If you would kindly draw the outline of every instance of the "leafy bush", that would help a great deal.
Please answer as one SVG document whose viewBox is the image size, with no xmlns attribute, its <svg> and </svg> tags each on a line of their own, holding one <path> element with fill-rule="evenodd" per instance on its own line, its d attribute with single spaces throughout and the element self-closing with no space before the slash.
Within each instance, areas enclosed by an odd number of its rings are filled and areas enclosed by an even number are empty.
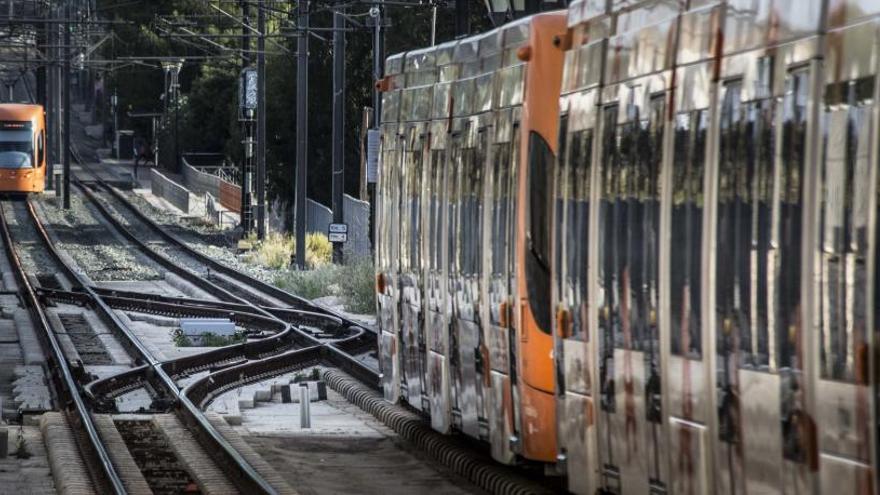
<svg viewBox="0 0 880 495">
<path fill-rule="evenodd" d="M 251 239 L 246 240 L 254 248 L 244 257 L 247 262 L 278 270 L 289 268 L 292 257 L 295 253 L 295 237 L 271 231 L 262 242 Z M 332 257 L 332 245 L 324 234 L 318 233 L 309 233 L 306 238 L 306 263 L 308 267 L 313 268 L 321 266 L 330 262 Z"/>
<path fill-rule="evenodd" d="M 262 242 L 255 243 L 253 248 L 245 257 L 246 261 L 269 268 L 276 269 L 286 269 L 289 265 L 294 242 L 292 238 L 276 232 L 270 232 Z"/>
<path fill-rule="evenodd" d="M 332 256 L 333 247 L 327 236 L 321 233 L 308 233 L 306 239 L 306 265 L 313 268 L 330 263 Z"/>
</svg>

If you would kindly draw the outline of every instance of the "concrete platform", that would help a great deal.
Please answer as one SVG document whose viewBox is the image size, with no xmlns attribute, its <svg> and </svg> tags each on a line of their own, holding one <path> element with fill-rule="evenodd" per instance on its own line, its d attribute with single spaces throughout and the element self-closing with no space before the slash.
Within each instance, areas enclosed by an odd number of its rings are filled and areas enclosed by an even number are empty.
<svg viewBox="0 0 880 495">
<path fill-rule="evenodd" d="M 365 494 L 406 494 L 418 493 L 445 494 L 482 493 L 479 489 L 441 467 L 403 440 L 373 417 L 328 388 L 328 400 L 310 403 L 312 428 L 301 429 L 299 403 L 281 403 L 280 394 L 273 395 L 270 401 L 255 401 L 252 408 L 240 408 L 241 426 L 227 426 L 240 434 L 256 452 L 302 494 L 354 493 Z M 253 400 L 258 390 L 270 390 L 272 382 L 285 382 L 291 375 L 244 387 L 240 395 L 235 389 L 220 397 L 210 408 L 213 412 L 232 398 Z"/>
</svg>

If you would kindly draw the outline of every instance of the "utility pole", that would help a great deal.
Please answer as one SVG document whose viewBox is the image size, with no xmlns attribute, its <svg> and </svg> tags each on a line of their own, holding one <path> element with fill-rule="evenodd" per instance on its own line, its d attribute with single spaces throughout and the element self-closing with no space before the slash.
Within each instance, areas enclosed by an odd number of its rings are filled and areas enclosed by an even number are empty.
<svg viewBox="0 0 880 495">
<path fill-rule="evenodd" d="M 373 41 L 373 81 L 377 82 L 382 79 L 383 75 L 384 57 L 384 41 L 382 33 L 382 26 L 383 22 L 382 17 L 383 12 L 381 6 L 377 6 L 370 9 L 370 16 L 373 20 L 374 24 Z M 378 87 L 374 87 L 373 94 L 373 106 L 374 128 L 378 130 L 381 125 L 382 94 Z"/>
<path fill-rule="evenodd" d="M 338 224 L 344 223 L 344 151 L 345 96 L 346 92 L 345 56 L 346 48 L 344 7 L 340 6 L 333 14 L 333 87 L 332 110 L 333 114 L 332 129 L 332 201 L 333 223 Z M 343 242 L 333 242 L 333 261 L 340 264 L 343 260 Z"/>
<path fill-rule="evenodd" d="M 372 18 L 374 30 L 373 35 L 373 81 L 377 83 L 383 78 L 384 56 L 384 41 L 382 32 L 383 22 L 382 16 L 383 12 L 381 6 L 376 6 L 370 9 L 370 17 Z M 369 219 L 369 236 L 371 245 L 375 245 L 375 229 L 376 183 L 368 181 L 367 186 L 370 206 Z M 382 103 L 382 94 L 378 86 L 375 86 L 373 92 L 373 123 L 374 135 L 377 136 L 381 125 Z"/>
<path fill-rule="evenodd" d="M 254 109 L 244 104 L 240 110 L 240 116 L 244 150 L 244 154 L 240 172 L 241 181 L 241 197 L 240 220 L 244 237 L 248 236 L 252 230 L 252 187 L 251 180 L 253 167 L 254 153 L 253 145 L 254 141 Z M 250 10 L 249 3 L 245 0 L 238 0 L 242 13 L 241 60 L 242 68 L 242 86 L 241 90 L 247 93 L 249 80 L 250 53 L 251 47 L 250 32 Z M 242 101 L 246 101 L 246 93 Z"/>
<path fill-rule="evenodd" d="M 63 148 L 62 156 L 63 160 L 63 209 L 70 209 L 70 109 L 70 99 L 71 39 L 71 14 L 70 3 L 68 2 L 65 9 L 64 40 L 62 51 L 64 60 L 63 75 Z"/>
<path fill-rule="evenodd" d="M 265 10 L 262 0 L 258 4 L 258 29 L 259 33 L 257 41 L 258 52 L 257 57 L 257 146 L 256 153 L 257 157 L 256 164 L 256 210 L 257 232 L 258 239 L 263 240 L 266 234 L 265 201 L 267 133 L 266 129 L 266 74 L 265 51 L 265 41 L 266 27 Z"/>
<path fill-rule="evenodd" d="M 181 157 L 179 145 L 179 73 L 183 64 L 178 62 L 172 69 L 172 91 L 174 106 L 174 115 L 173 132 L 174 136 L 175 172 L 181 172 Z"/>
<path fill-rule="evenodd" d="M 46 40 L 46 57 L 48 61 L 46 68 L 46 100 L 44 109 L 46 114 L 47 140 L 46 144 L 47 150 L 47 168 L 46 187 L 53 190 L 53 163 L 56 158 L 56 154 L 53 145 L 55 142 L 54 132 L 55 120 L 55 115 L 53 111 L 55 103 L 55 88 L 54 55 L 53 45 L 55 45 L 54 26 L 47 23 L 44 25 Z M 52 15 L 52 10 L 48 9 L 46 13 L 47 17 Z"/>
<path fill-rule="evenodd" d="M 309 41 L 309 0 L 301 0 L 298 6 L 298 17 L 297 28 L 298 32 L 297 53 L 296 144 L 296 159 L 297 163 L 296 180 L 295 213 L 296 229 L 296 266 L 301 269 L 306 269 L 305 255 L 306 221 L 306 208 L 308 153 L 308 69 L 309 55 L 308 51 Z"/>
</svg>

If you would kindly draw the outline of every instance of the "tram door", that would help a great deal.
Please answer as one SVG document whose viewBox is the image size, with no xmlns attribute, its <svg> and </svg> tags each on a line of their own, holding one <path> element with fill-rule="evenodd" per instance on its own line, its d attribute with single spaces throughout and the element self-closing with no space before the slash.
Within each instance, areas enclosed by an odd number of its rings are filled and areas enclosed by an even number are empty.
<svg viewBox="0 0 880 495">
<path fill-rule="evenodd" d="M 408 126 L 403 137 L 404 144 L 401 175 L 400 252 L 401 332 L 401 358 L 403 366 L 403 386 L 401 391 L 405 396 L 409 404 L 416 408 L 421 408 L 424 370 L 423 369 L 425 344 L 422 329 L 422 271 L 421 266 L 422 207 L 422 185 L 424 165 L 428 154 L 429 138 L 426 124 L 419 123 Z"/>
<path fill-rule="evenodd" d="M 482 385 L 478 371 L 481 340 L 478 308 L 480 303 L 479 294 L 482 264 L 482 179 L 488 135 L 485 128 L 479 127 L 477 118 L 464 120 L 461 132 L 453 135 L 453 159 L 457 164 L 457 208 L 454 227 L 450 231 L 454 238 L 455 268 L 450 270 L 451 293 L 454 298 L 453 343 L 453 368 L 457 402 L 456 406 L 462 432 L 470 436 L 480 438 L 479 419 L 482 415 Z"/>
<path fill-rule="evenodd" d="M 720 127 L 716 226 L 714 284 L 714 331 L 716 340 L 718 416 L 718 473 L 716 488 L 724 493 L 807 492 L 817 468 L 815 426 L 807 400 L 810 389 L 807 340 L 801 305 L 802 247 L 808 141 L 808 110 L 812 64 L 774 70 L 774 60 L 761 54 L 746 54 L 725 64 L 749 68 L 738 76 L 723 81 L 719 91 Z"/>
<path fill-rule="evenodd" d="M 718 475 L 715 483 L 721 493 L 745 493 L 781 490 L 782 435 L 781 424 L 778 420 L 780 380 L 775 365 L 775 341 L 770 326 L 774 320 L 770 314 L 773 273 L 771 262 L 776 256 L 772 239 L 774 192 L 775 107 L 770 84 L 770 60 L 744 56 L 742 60 L 724 61 L 732 65 L 752 63 L 758 66 L 757 77 L 739 74 L 723 82 L 719 90 L 720 113 L 719 128 L 715 271 L 715 331 L 718 377 Z"/>
<path fill-rule="evenodd" d="M 447 184 L 447 155 L 448 135 L 444 122 L 433 122 L 431 126 L 430 157 L 424 172 L 425 219 L 424 224 L 427 231 L 423 248 L 426 271 L 425 292 L 426 315 L 425 320 L 425 332 L 427 348 L 426 368 L 427 376 L 426 388 L 429 404 L 425 409 L 430 411 L 432 429 L 447 434 L 451 426 L 449 353 L 450 353 L 448 297 L 447 290 L 447 233 L 450 209 Z M 435 100 L 442 94 L 449 95 L 449 82 L 435 86 Z"/>
<path fill-rule="evenodd" d="M 871 370 L 876 351 L 871 321 L 880 309 L 872 301 L 871 267 L 876 267 L 876 232 L 878 157 L 878 112 L 877 58 L 880 54 L 879 22 L 875 21 L 830 31 L 827 37 L 828 49 L 822 107 L 825 124 L 824 159 L 819 163 L 818 240 L 814 277 L 816 284 L 813 301 L 818 329 L 812 332 L 819 350 L 816 421 L 819 431 L 820 492 L 827 493 L 871 494 L 876 492 L 873 455 L 875 426 Z"/>
<path fill-rule="evenodd" d="M 391 402 L 397 402 L 400 394 L 400 340 L 399 336 L 400 322 L 398 307 L 400 297 L 398 287 L 399 251 L 400 181 L 402 139 L 398 132 L 398 125 L 394 124 L 386 125 L 383 131 L 383 150 L 381 160 L 379 183 L 379 210 L 376 217 L 381 219 L 378 225 L 380 276 L 378 303 L 382 329 L 379 341 L 379 356 L 383 390 L 385 399 Z"/>
<path fill-rule="evenodd" d="M 669 303 L 666 318 L 668 324 L 669 354 L 667 364 L 666 412 L 670 427 L 672 489 L 675 493 L 690 494 L 705 493 L 708 472 L 707 445 L 711 409 L 708 400 L 711 388 L 708 371 L 710 361 L 704 351 L 702 288 L 703 266 L 702 250 L 704 205 L 703 196 L 707 135 L 709 126 L 708 100 L 688 99 L 675 102 L 680 105 L 671 123 L 672 141 L 671 159 L 668 163 L 669 185 L 668 276 L 667 295 Z M 686 81 L 681 87 L 689 87 Z"/>
<path fill-rule="evenodd" d="M 513 293 L 513 274 L 514 244 L 511 240 L 514 234 L 515 209 L 514 190 L 516 183 L 516 170 L 519 159 L 519 108 L 506 108 L 497 111 L 494 130 L 492 134 L 492 150 L 487 168 L 485 212 L 486 224 L 484 246 L 484 268 L 487 281 L 485 317 L 483 321 L 484 340 L 487 350 L 488 374 L 487 404 L 487 415 L 492 456 L 499 462 L 508 463 L 514 461 L 514 454 L 510 446 L 510 439 L 514 434 L 514 409 L 511 378 L 512 370 L 512 346 L 516 342 L 511 321 Z"/>
<path fill-rule="evenodd" d="M 589 330 L 588 258 L 590 242 L 590 209 L 597 89 L 569 96 L 563 106 L 569 112 L 561 117 L 559 158 L 555 183 L 554 243 L 555 247 L 553 277 L 556 320 L 554 326 L 555 360 L 559 449 L 565 460 L 569 490 L 576 493 L 591 493 L 595 491 L 596 473 L 590 466 L 596 466 L 595 435 L 594 346 Z"/>
<path fill-rule="evenodd" d="M 599 285 L 598 336 L 600 412 L 599 449 L 602 455 L 602 485 L 613 493 L 648 493 L 664 488 L 665 436 L 662 423 L 660 397 L 661 372 L 658 325 L 659 184 L 666 96 L 661 76 L 652 76 L 617 86 L 620 103 L 602 107 L 601 161 L 599 173 L 598 252 L 597 276 Z M 651 92 L 652 83 L 658 92 Z"/>
</svg>

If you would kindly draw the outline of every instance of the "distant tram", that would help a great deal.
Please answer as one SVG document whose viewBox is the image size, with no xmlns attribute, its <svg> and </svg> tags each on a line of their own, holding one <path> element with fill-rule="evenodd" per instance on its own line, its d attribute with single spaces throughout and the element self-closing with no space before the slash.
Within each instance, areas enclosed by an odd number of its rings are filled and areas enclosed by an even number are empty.
<svg viewBox="0 0 880 495">
<path fill-rule="evenodd" d="M 44 190 L 47 161 L 46 131 L 43 107 L 39 105 L 21 104 L 0 104 L 0 192 L 15 193 L 41 192 Z"/>
<path fill-rule="evenodd" d="M 859 0 L 581 0 L 562 11 L 536 15 L 477 36 L 389 57 L 385 71 L 377 209 L 376 254 L 380 363 L 386 400 L 403 400 L 426 415 L 438 432 L 458 431 L 489 443 L 493 457 L 504 464 L 535 460 L 566 477 L 569 491 L 586 494 L 878 493 L 878 377 L 880 373 L 880 80 L 880 2 Z"/>
</svg>

